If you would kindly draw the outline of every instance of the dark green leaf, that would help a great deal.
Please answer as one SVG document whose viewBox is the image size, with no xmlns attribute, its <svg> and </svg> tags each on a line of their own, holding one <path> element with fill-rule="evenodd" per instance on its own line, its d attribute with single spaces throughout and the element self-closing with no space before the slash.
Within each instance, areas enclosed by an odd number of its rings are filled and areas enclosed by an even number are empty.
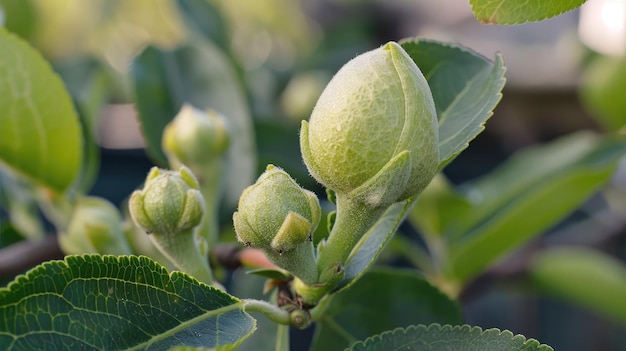
<svg viewBox="0 0 626 351">
<path fill-rule="evenodd" d="M 42 264 L 17 279 L 6 288 L 0 290 L 0 350 L 65 349 L 88 350 L 120 350 L 133 349 L 166 350 L 173 346 L 182 345 L 210 347 L 239 343 L 255 329 L 255 322 L 243 309 L 243 302 L 219 290 L 201 283 L 181 272 L 170 272 L 147 257 L 85 255 L 81 256 L 69 256 L 63 261 L 53 261 Z"/>
<path fill-rule="evenodd" d="M 476 18 L 482 23 L 497 24 L 519 24 L 528 22 L 539 21 L 553 17 L 581 6 L 587 0 L 470 0 L 473 12 Z"/>
<path fill-rule="evenodd" d="M 82 137 L 80 125 L 70 98 L 57 75 L 53 73 L 48 63 L 24 41 L 0 28 L 0 45 L 2 52 L 0 59 L 0 103 L 2 110 L 0 117 L 0 159 L 6 165 L 38 182 L 59 192 L 63 192 L 75 181 L 82 167 Z"/>
<path fill-rule="evenodd" d="M 219 7 L 210 1 L 204 0 L 178 0 L 178 5 L 185 20 L 186 25 L 201 34 L 221 48 L 225 53 L 230 47 L 230 38 L 228 34 L 232 32 L 227 26 Z"/>
<path fill-rule="evenodd" d="M 366 274 L 349 288 L 335 295 L 324 315 L 317 324 L 315 340 L 312 350 L 317 351 L 334 350 L 349 346 L 353 342 L 384 331 L 399 327 L 422 323 L 428 324 L 433 322 L 455 324 L 461 323 L 462 319 L 459 304 L 452 300 L 413 271 L 407 270 L 375 269 Z"/>
<path fill-rule="evenodd" d="M 626 305 L 623 300 L 626 295 L 626 266 L 620 261 L 599 252 L 584 248 L 563 248 L 549 250 L 538 255 L 533 261 L 531 271 L 533 277 L 540 287 L 552 294 L 591 309 L 618 321 L 626 326 Z"/>
<path fill-rule="evenodd" d="M 501 98 L 501 91 L 505 84 L 503 60 L 501 56 L 497 53 L 494 63 L 475 53 L 461 47 L 426 40 L 412 39 L 400 42 L 402 46 L 416 63 L 428 81 L 434 99 L 439 121 L 439 137 L 440 169 L 454 159 L 484 128 L 484 124 L 491 115 L 493 110 Z"/>
<path fill-rule="evenodd" d="M 4 27 L 9 31 L 19 36 L 23 39 L 30 41 L 35 31 L 37 22 L 37 15 L 35 6 L 33 6 L 33 1 L 27 0 L 22 1 L 4 0 L 0 0 L 0 16 L 4 21 Z M 0 25 L 2 25 L 1 20 Z"/>
<path fill-rule="evenodd" d="M 532 339 L 527 339 L 521 335 L 515 335 L 509 331 L 501 331 L 497 329 L 489 329 L 484 331 L 479 327 L 471 327 L 467 325 L 459 326 L 432 324 L 428 326 L 423 325 L 411 326 L 404 329 L 400 328 L 377 335 L 355 344 L 347 350 L 354 351 L 401 351 L 446 351 L 451 350 L 474 351 L 554 351 L 551 347 Z"/>
<path fill-rule="evenodd" d="M 553 225 L 576 208 L 610 178 L 618 161 L 626 150 L 626 140 L 615 138 L 600 138 L 590 133 L 583 132 L 567 136 L 548 145 L 537 147 L 521 152 L 494 171 L 465 187 L 468 197 L 474 205 L 470 210 L 458 216 L 456 222 L 450 225 L 446 235 L 451 242 L 449 257 L 451 270 L 450 274 L 461 281 L 465 281 L 478 273 L 497 258 Z"/>
<path fill-rule="evenodd" d="M 199 109 L 211 108 L 224 115 L 229 120 L 231 129 L 230 147 L 228 153 L 229 168 L 225 174 L 229 174 L 226 195 L 229 202 L 235 204 L 243 189 L 251 183 L 256 170 L 256 161 L 252 123 L 246 100 L 232 67 L 222 52 L 210 42 L 196 38 L 188 44 L 173 51 L 165 51 L 150 47 L 143 51 L 133 63 L 133 73 L 138 111 L 149 154 L 160 164 L 167 164 L 161 146 L 162 130 L 179 111 L 183 103 L 187 102 Z"/>
</svg>

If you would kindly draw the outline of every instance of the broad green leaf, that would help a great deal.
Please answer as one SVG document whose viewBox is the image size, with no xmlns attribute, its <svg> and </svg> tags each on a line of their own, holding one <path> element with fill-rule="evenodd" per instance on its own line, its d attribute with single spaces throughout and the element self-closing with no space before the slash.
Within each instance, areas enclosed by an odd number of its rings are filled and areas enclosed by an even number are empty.
<svg viewBox="0 0 626 351">
<path fill-rule="evenodd" d="M 393 351 L 397 350 L 408 351 L 443 351 L 452 350 L 475 351 L 554 351 L 551 347 L 532 339 L 527 339 L 521 335 L 515 335 L 509 331 L 501 331 L 497 329 L 488 329 L 483 331 L 480 327 L 472 327 L 467 325 L 457 326 L 432 324 L 428 326 L 417 325 L 391 330 L 356 343 L 346 350 L 355 351 Z"/>
<path fill-rule="evenodd" d="M 63 349 L 90 350 L 166 350 L 173 346 L 180 345 L 211 347 L 239 343 L 255 329 L 255 321 L 245 312 L 242 301 L 219 290 L 201 283 L 181 272 L 170 272 L 147 257 L 86 255 L 82 256 L 69 256 L 63 261 L 50 261 L 35 268 L 0 290 L 0 350 L 30 350 L 34 349 L 59 350 Z"/>
<path fill-rule="evenodd" d="M 41 184 L 60 192 L 65 191 L 76 179 L 82 167 L 82 150 L 83 144 L 80 124 L 71 101 L 61 81 L 43 58 L 24 41 L 0 28 L 0 45 L 2 52 L 0 59 L 0 103 L 2 107 L 0 115 L 0 162 L 5 165 Z"/>
<path fill-rule="evenodd" d="M 426 40 L 412 39 L 400 42 L 402 46 L 416 63 L 426 78 L 433 94 L 439 122 L 439 135 L 440 169 L 444 167 L 458 155 L 484 128 L 484 124 L 491 115 L 493 110 L 501 98 L 501 91 L 505 84 L 503 60 L 501 56 L 497 53 L 494 63 L 467 49 L 457 46 Z"/>
<path fill-rule="evenodd" d="M 579 7 L 587 0 L 469 0 L 475 17 L 482 23 L 497 24 L 520 24 L 528 22 L 539 21 L 556 16 Z"/>
<path fill-rule="evenodd" d="M 499 257 L 552 226 L 576 208 L 610 178 L 618 161 L 626 150 L 626 140 L 615 138 L 601 138 L 589 133 L 582 132 L 565 137 L 550 144 L 524 151 L 516 155 L 497 169 L 473 183 L 467 184 L 466 191 L 474 205 L 469 211 L 457 217 L 457 222 L 450 225 L 446 235 L 451 242 L 449 256 L 449 275 L 460 281 L 467 281 Z"/>
<path fill-rule="evenodd" d="M 598 312 L 626 325 L 626 305 L 623 300 L 626 295 L 626 266 L 620 261 L 602 253 L 585 248 L 561 248 L 545 251 L 534 258 L 531 267 L 531 273 L 534 279 L 539 286 L 554 296 L 560 297 Z"/>
<path fill-rule="evenodd" d="M 235 204 L 244 188 L 250 184 L 256 171 L 256 161 L 253 130 L 252 123 L 246 100 L 232 67 L 222 52 L 210 42 L 195 37 L 190 43 L 172 51 L 165 51 L 150 47 L 143 51 L 133 63 L 133 74 L 138 112 L 147 145 L 147 151 L 158 163 L 165 164 L 166 160 L 161 147 L 162 130 L 179 111 L 183 103 L 187 102 L 200 109 L 212 108 L 228 118 L 231 129 L 231 143 L 228 153 L 229 167 L 224 174 L 228 174 L 226 196 L 230 204 Z"/>
<path fill-rule="evenodd" d="M 500 99 L 500 92 L 504 84 L 504 70 L 501 57 L 497 55 L 495 63 L 489 61 L 468 50 L 438 42 L 413 39 L 400 42 L 402 46 L 421 69 L 431 88 L 439 119 L 439 132 L 440 168 L 442 168 L 467 147 L 469 142 L 484 129 L 483 124 L 491 116 L 491 112 Z M 373 263 L 415 203 L 414 199 L 392 205 L 377 223 L 360 241 L 352 252 L 346 263 L 344 279 L 338 288 L 349 286 L 350 282 L 362 275 Z"/>
<path fill-rule="evenodd" d="M 585 68 L 579 92 L 583 103 L 596 119 L 600 121 L 603 126 L 612 131 L 617 131 L 626 125 L 626 99 L 623 98 L 623 92 L 626 91 L 626 61 L 621 57 L 610 57 L 602 56 L 600 57 L 595 57 L 591 63 Z"/>
<path fill-rule="evenodd" d="M 424 279 L 418 276 L 415 271 L 409 270 L 375 269 L 366 274 L 348 289 L 336 294 L 324 314 L 316 326 L 316 333 L 312 351 L 337 350 L 348 346 L 356 341 L 387 330 L 422 323 L 440 323 L 457 324 L 462 322 L 460 306 Z"/>
</svg>

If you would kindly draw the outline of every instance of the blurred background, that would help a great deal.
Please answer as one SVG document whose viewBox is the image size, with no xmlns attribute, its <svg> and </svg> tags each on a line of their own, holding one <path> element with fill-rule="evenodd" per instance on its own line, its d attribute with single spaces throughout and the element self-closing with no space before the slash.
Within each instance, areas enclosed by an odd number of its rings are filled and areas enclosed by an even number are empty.
<svg viewBox="0 0 626 351">
<path fill-rule="evenodd" d="M 298 132 L 301 120 L 307 118 L 324 86 L 343 64 L 360 53 L 403 38 L 421 37 L 458 43 L 492 59 L 497 51 L 503 55 L 507 69 L 507 82 L 502 99 L 482 134 L 444 172 L 456 185 L 489 172 L 516 151 L 581 130 L 618 131 L 626 120 L 625 1 L 591 0 L 584 7 L 541 22 L 514 26 L 483 25 L 474 18 L 468 0 L 211 0 L 208 7 L 195 8 L 195 1 L 143 0 L 126 1 L 120 0 L 0 0 L 0 24 L 27 40 L 51 62 L 80 106 L 81 114 L 90 114 L 100 162 L 89 194 L 105 197 L 119 206 L 142 181 L 150 167 L 161 162 L 158 154 L 147 152 L 134 102 L 138 94 L 131 81 L 136 57 L 148 46 L 164 50 L 174 49 L 200 33 L 211 40 L 214 48 L 230 63 L 250 112 L 255 152 L 253 169 L 242 182 L 252 182 L 269 162 L 285 168 L 304 187 L 321 190 L 308 175 L 299 155 Z M 625 252 L 624 217 L 616 207 L 608 209 L 606 197 L 596 196 L 558 227 L 509 256 L 478 280 L 461 296 L 467 324 L 505 329 L 537 339 L 559 350 L 626 350 L 626 330 L 623 325 L 579 306 L 544 295 L 525 277 L 525 257 L 539 247 L 568 240 L 597 247 L 622 260 Z M 237 200 L 230 200 L 221 212 L 227 223 Z M 567 223 L 586 219 L 587 226 L 577 226 L 575 234 Z M 624 174 L 618 172 L 614 183 L 625 185 Z M 0 223 L 6 223 L 7 214 L 0 211 Z M 13 277 L 2 276 L 2 284 Z"/>
</svg>

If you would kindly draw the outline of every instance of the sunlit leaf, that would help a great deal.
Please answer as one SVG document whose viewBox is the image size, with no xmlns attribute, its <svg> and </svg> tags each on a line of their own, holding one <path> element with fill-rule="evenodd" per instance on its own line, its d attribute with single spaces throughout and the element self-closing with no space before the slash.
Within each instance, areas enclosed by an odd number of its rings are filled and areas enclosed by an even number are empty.
<svg viewBox="0 0 626 351">
<path fill-rule="evenodd" d="M 553 17 L 581 6 L 587 0 L 470 0 L 473 12 L 476 18 L 482 23 L 499 24 L 519 24 L 528 22 L 539 21 Z"/>
<path fill-rule="evenodd" d="M 590 133 L 583 132 L 565 137 L 550 144 L 529 149 L 518 154 L 489 174 L 465 186 L 466 193 L 475 206 L 456 218 L 456 222 L 451 224 L 446 235 L 451 243 L 449 252 L 450 276 L 464 282 L 477 274 L 494 260 L 555 224 L 576 208 L 603 185 L 612 175 L 618 161 L 626 151 L 626 140 L 618 138 L 601 138 Z"/>
<path fill-rule="evenodd" d="M 323 316 L 316 326 L 316 334 L 312 351 L 323 351 L 348 347 L 352 343 L 378 333 L 399 327 L 404 327 L 417 323 L 437 323 L 460 324 L 462 321 L 460 305 L 451 299 L 412 270 L 374 269 L 363 276 L 350 287 L 334 296 Z"/>
<path fill-rule="evenodd" d="M 25 42 L 0 27 L 0 45 L 2 52 L 0 59 L 0 103 L 2 107 L 0 114 L 0 161 L 1 163 L 39 183 L 60 192 L 66 190 L 74 181 L 82 168 L 82 150 L 83 144 L 80 124 L 70 98 L 61 81 L 42 57 Z"/>
<path fill-rule="evenodd" d="M 346 350 L 355 351 L 434 351 L 461 350 L 466 351 L 554 351 L 551 347 L 532 339 L 527 339 L 521 335 L 515 335 L 509 331 L 501 331 L 497 329 L 483 330 L 479 327 L 471 327 L 467 325 L 459 326 L 433 324 L 429 326 L 422 325 L 412 326 L 404 329 L 400 328 L 371 337 L 362 342 L 358 342 Z"/>
<path fill-rule="evenodd" d="M 44 349 L 49 350 L 73 349 L 80 350 L 124 350 L 129 349 L 168 350 L 171 346 L 181 345 L 209 347 L 239 343 L 255 329 L 255 321 L 245 312 L 241 301 L 219 290 L 201 283 L 181 272 L 170 272 L 147 257 L 85 255 L 81 256 L 69 256 L 63 261 L 50 261 L 35 268 L 0 290 L 0 350 Z"/>
</svg>

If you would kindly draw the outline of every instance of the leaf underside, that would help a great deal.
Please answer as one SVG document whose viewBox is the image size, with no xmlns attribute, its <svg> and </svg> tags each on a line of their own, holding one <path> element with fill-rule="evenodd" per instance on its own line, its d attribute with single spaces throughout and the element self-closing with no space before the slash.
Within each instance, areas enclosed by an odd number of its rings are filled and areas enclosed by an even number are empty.
<svg viewBox="0 0 626 351">
<path fill-rule="evenodd" d="M 201 283 L 181 272 L 169 273 L 166 269 L 147 257 L 83 255 L 66 257 L 65 261 L 49 261 L 20 276 L 6 288 L 0 289 L 0 350 L 65 349 L 90 350 L 166 350 L 173 346 L 180 345 L 212 347 L 239 343 L 255 329 L 255 321 L 244 310 L 241 301 L 219 290 Z"/>
<path fill-rule="evenodd" d="M 553 17 L 574 9 L 582 5 L 587 0 L 469 0 L 475 17 L 482 23 L 491 24 L 520 24 L 530 22 L 539 21 Z"/>
</svg>

